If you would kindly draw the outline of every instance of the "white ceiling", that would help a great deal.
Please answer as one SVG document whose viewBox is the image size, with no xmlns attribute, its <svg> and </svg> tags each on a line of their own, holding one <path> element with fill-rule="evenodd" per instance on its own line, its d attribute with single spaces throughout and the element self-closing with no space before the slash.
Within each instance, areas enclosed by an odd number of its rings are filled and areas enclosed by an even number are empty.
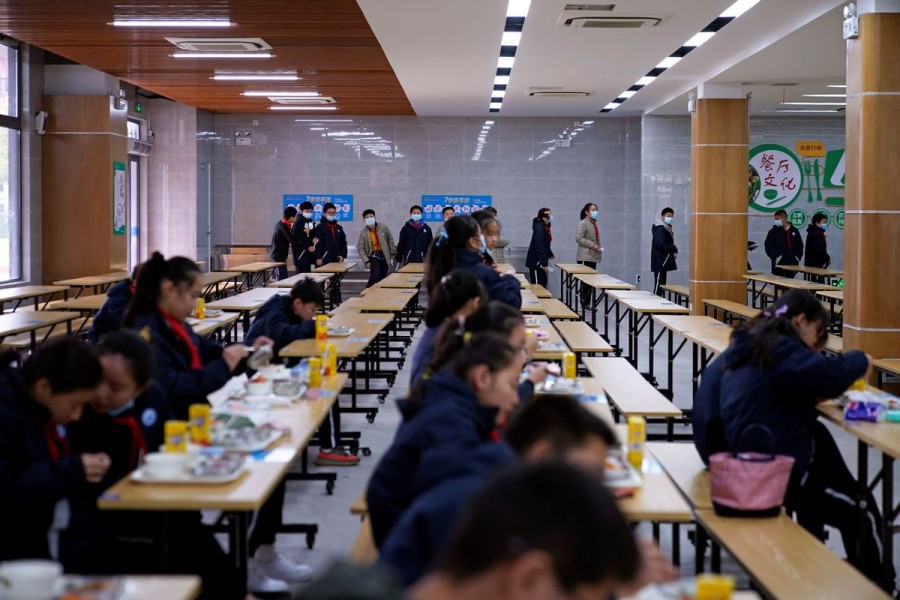
<svg viewBox="0 0 900 600">
<path fill-rule="evenodd" d="M 532 0 L 500 116 L 562 116 L 591 117 L 731 5 L 734 0 L 604 0 L 617 4 L 612 16 L 652 15 L 666 18 L 658 27 L 620 30 L 574 29 L 556 25 L 566 0 Z M 762 0 L 755 7 L 720 30 L 710 41 L 698 48 L 610 114 L 614 116 L 652 112 L 656 114 L 685 114 L 687 91 L 706 81 L 751 83 L 794 82 L 818 82 L 817 93 L 822 84 L 844 82 L 844 43 L 840 35 L 840 0 Z M 418 116 L 487 116 L 508 0 L 357 0 Z M 541 86 L 592 91 L 594 95 L 578 99 L 549 99 L 528 97 L 527 88 Z M 753 112 L 780 99 L 780 88 L 748 86 L 753 93 Z"/>
</svg>

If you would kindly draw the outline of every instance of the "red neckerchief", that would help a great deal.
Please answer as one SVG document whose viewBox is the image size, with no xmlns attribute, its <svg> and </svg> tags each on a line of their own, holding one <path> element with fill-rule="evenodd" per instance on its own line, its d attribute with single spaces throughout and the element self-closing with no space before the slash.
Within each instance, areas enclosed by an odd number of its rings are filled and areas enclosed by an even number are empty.
<svg viewBox="0 0 900 600">
<path fill-rule="evenodd" d="M 789 228 L 785 230 L 787 241 L 787 251 L 789 256 L 790 256 L 792 244 L 791 241 L 791 229 Z"/>
<path fill-rule="evenodd" d="M 191 336 L 188 332 L 183 323 L 177 320 L 164 311 L 160 310 L 159 312 L 170 327 L 175 336 L 181 340 L 188 348 L 190 355 L 190 365 L 191 369 L 201 369 L 203 365 L 200 358 L 198 350 Z"/>
<path fill-rule="evenodd" d="M 421 228 L 424 223 L 421 221 L 417 222 L 410 219 L 409 222 L 413 227 L 417 229 Z"/>
<path fill-rule="evenodd" d="M 111 418 L 113 422 L 128 427 L 130 431 L 131 446 L 130 465 L 132 469 L 137 467 L 141 455 L 146 452 L 146 444 L 135 417 L 130 415 Z"/>
<path fill-rule="evenodd" d="M 282 221 L 281 222 L 286 225 L 289 229 L 293 226 L 292 225 L 287 219 L 282 219 Z"/>
<path fill-rule="evenodd" d="M 57 461 L 70 455 L 70 447 L 68 441 L 59 434 L 56 425 L 49 423 L 44 426 L 44 434 L 50 455 L 53 460 Z"/>
<path fill-rule="evenodd" d="M 332 237 L 336 239 L 336 233 L 337 223 L 331 224 L 333 223 L 327 222 L 326 221 L 327 228 L 328 226 L 331 231 L 331 233 Z"/>
<path fill-rule="evenodd" d="M 550 241 L 552 242 L 552 238 L 551 227 L 545 223 L 544 228 L 548 235 Z"/>
<path fill-rule="evenodd" d="M 599 233 L 597 225 L 596 220 L 592 220 L 594 229 L 595 231 L 595 240 L 598 246 L 599 246 Z"/>
<path fill-rule="evenodd" d="M 129 290 L 132 295 L 135 293 L 136 289 L 136 285 L 133 283 L 132 282 L 129 286 Z"/>
</svg>

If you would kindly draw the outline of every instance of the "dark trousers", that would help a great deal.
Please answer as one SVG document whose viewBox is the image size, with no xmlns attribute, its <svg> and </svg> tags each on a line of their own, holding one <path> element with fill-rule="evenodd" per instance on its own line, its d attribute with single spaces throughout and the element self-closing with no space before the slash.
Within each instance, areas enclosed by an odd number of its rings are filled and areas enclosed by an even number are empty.
<svg viewBox="0 0 900 600">
<path fill-rule="evenodd" d="M 286 485 L 283 479 L 278 485 L 258 512 L 252 525 L 248 541 L 248 553 L 251 558 L 261 545 L 274 545 L 277 532 L 283 525 L 283 509 L 286 491 Z"/>
<path fill-rule="evenodd" d="M 653 287 L 653 293 L 658 295 L 664 298 L 665 292 L 660 287 L 667 284 L 667 277 L 668 271 L 653 271 L 654 278 Z"/>
<path fill-rule="evenodd" d="M 295 265 L 297 274 L 304 273 L 310 273 L 312 268 L 312 264 L 300 264 L 295 261 Z"/>
<path fill-rule="evenodd" d="M 332 408 L 328 416 L 324 419 L 319 427 L 317 434 L 320 448 L 331 449 L 340 446 L 340 411 L 338 403 L 335 403 Z"/>
<path fill-rule="evenodd" d="M 370 276 L 366 286 L 366 288 L 370 287 L 387 277 L 389 268 L 387 260 L 382 252 L 378 251 L 371 254 L 369 258 L 369 266 Z"/>
<path fill-rule="evenodd" d="M 592 288 L 589 286 L 582 284 L 581 287 L 581 304 L 583 308 L 589 308 L 589 304 L 591 300 Z M 578 264 L 581 264 L 596 270 L 597 263 L 592 261 L 577 261 Z"/>
<path fill-rule="evenodd" d="M 798 273 L 794 271 L 787 271 L 773 266 L 773 272 L 772 270 L 773 275 L 794 279 Z"/>
<path fill-rule="evenodd" d="M 796 513 L 798 523 L 819 539 L 824 538 L 824 526 L 828 525 L 839 530 L 849 562 L 877 584 L 881 582 L 881 550 L 879 534 L 882 526 L 882 518 L 874 497 L 867 490 L 865 499 L 866 507 L 866 524 L 861 539 L 859 527 L 858 483 L 847 467 L 830 433 L 822 423 L 816 422 L 813 428 L 813 457 L 805 479 L 800 485 L 789 489 L 785 501 L 785 506 Z M 890 584 L 893 589 L 893 578 Z"/>
<path fill-rule="evenodd" d="M 288 278 L 288 270 L 286 265 L 284 266 L 280 266 L 275 268 L 275 279 L 279 281 Z"/>
<path fill-rule="evenodd" d="M 529 269 L 529 281 L 533 284 L 537 284 L 546 287 L 548 282 L 547 270 L 540 266 Z"/>
</svg>

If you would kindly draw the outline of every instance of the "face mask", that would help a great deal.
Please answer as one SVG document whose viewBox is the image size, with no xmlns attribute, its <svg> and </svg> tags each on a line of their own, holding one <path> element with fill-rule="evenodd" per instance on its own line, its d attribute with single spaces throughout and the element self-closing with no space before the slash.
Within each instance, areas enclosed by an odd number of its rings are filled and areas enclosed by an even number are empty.
<svg viewBox="0 0 900 600">
<path fill-rule="evenodd" d="M 553 216 L 551 215 L 547 215 L 546 219 L 547 217 L 548 222 L 552 223 L 553 219 Z"/>
<path fill-rule="evenodd" d="M 823 222 L 819 225 L 822 228 L 820 229 L 826 230 L 827 228 L 827 223 Z"/>
<path fill-rule="evenodd" d="M 129 400 L 126 404 L 116 409 L 111 410 L 106 413 L 110 417 L 115 417 L 120 415 L 124 413 L 134 407 L 134 400 Z"/>
<path fill-rule="evenodd" d="M 594 210 L 595 211 L 590 211 L 590 218 L 596 220 L 598 216 L 598 211 Z"/>
<path fill-rule="evenodd" d="M 673 217 L 666 217 L 664 220 L 665 224 L 670 225 L 671 225 L 673 221 Z"/>
<path fill-rule="evenodd" d="M 326 220 L 330 222 L 335 222 L 337 219 L 336 215 L 326 215 Z"/>
<path fill-rule="evenodd" d="M 370 227 L 374 226 L 377 220 L 373 217 L 369 217 L 365 219 L 365 224 Z"/>
<path fill-rule="evenodd" d="M 489 251 L 488 250 L 485 239 L 483 234 L 478 237 L 480 237 L 481 247 L 481 253 L 486 253 Z"/>
<path fill-rule="evenodd" d="M 301 215 L 306 219 L 311 220 L 313 216 L 313 213 L 311 212 L 305 212 Z"/>
<path fill-rule="evenodd" d="M 782 220 L 778 219 L 775 219 L 774 222 L 774 226 L 779 227 L 781 227 L 783 223 L 782 224 Z"/>
<path fill-rule="evenodd" d="M 411 215 L 411 220 L 415 222 L 417 222 L 421 220 L 422 219 L 422 215 L 417 213 L 415 213 Z"/>
</svg>

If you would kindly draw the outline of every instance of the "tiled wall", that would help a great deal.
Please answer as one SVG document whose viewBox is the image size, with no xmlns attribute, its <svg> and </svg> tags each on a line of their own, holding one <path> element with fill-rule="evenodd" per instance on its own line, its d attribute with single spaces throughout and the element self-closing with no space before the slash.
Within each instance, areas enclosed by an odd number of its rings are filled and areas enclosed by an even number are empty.
<svg viewBox="0 0 900 600">
<path fill-rule="evenodd" d="M 215 243 L 215 238 L 226 232 L 216 232 L 210 223 L 214 182 L 216 149 L 214 132 L 215 124 L 215 115 L 206 111 L 198 110 L 196 139 L 197 149 L 197 192 L 196 241 L 197 245 L 195 258 L 210 262 L 211 249 L 210 245 Z"/>
<path fill-rule="evenodd" d="M 361 212 L 370 207 L 396 234 L 408 216 L 409 206 L 420 203 L 422 194 L 491 194 L 514 254 L 524 256 L 531 237 L 531 221 L 540 207 L 549 206 L 555 215 L 553 249 L 559 261 L 575 262 L 574 234 L 581 207 L 590 200 L 600 205 L 600 234 L 605 251 L 603 271 L 631 280 L 626 265 L 635 261 L 641 250 L 636 238 L 626 233 L 640 224 L 640 151 L 641 126 L 639 118 L 605 118 L 582 124 L 570 148 L 553 148 L 553 139 L 565 130 L 574 131 L 574 119 L 533 118 L 483 119 L 479 118 L 343 117 L 337 122 L 305 116 L 216 115 L 215 212 L 232 218 L 233 244 L 268 244 L 274 223 L 280 216 L 284 193 L 337 193 L 354 195 L 355 221 L 345 226 L 353 244 L 362 226 Z M 233 142 L 235 129 L 252 131 L 252 146 L 235 146 Z M 221 231 L 217 214 L 213 216 L 217 235 Z"/>
</svg>

